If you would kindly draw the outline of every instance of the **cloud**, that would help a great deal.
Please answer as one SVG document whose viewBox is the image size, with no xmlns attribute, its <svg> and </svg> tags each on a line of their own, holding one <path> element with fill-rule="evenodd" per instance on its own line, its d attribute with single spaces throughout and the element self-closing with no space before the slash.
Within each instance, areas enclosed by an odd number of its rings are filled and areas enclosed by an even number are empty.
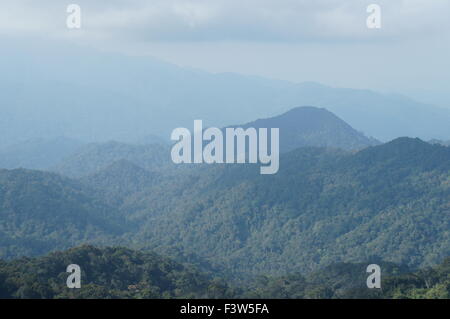
<svg viewBox="0 0 450 319">
<path fill-rule="evenodd" d="M 106 38 L 131 39 L 138 42 L 187 42 L 202 41 L 273 42 L 332 41 L 358 41 L 376 38 L 397 39 L 408 37 L 438 35 L 445 33 L 448 38 L 450 4 L 449 0 L 400 0 L 396 1 L 382 0 L 240 0 L 153 0 L 105 1 L 71 0 L 82 7 L 82 30 L 77 33 L 93 39 Z M 71 37 L 74 33 L 66 29 L 65 24 L 67 3 L 48 0 L 35 1 L 29 0 L 3 0 L 0 4 L 0 35 L 46 35 L 54 37 Z M 377 32 L 367 29 L 365 22 L 367 17 L 366 8 L 371 3 L 379 3 L 382 8 L 383 28 Z"/>
</svg>

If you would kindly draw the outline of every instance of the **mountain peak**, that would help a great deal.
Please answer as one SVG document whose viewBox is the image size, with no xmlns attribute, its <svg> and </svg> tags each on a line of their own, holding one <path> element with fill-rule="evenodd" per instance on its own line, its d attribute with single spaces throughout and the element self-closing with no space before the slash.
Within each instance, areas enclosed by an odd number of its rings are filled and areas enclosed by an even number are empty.
<svg viewBox="0 0 450 319">
<path fill-rule="evenodd" d="M 394 151 L 397 153 L 401 152 L 402 153 L 409 153 L 413 152 L 417 153 L 419 151 L 430 151 L 434 149 L 439 149 L 443 147 L 440 145 L 435 145 L 428 143 L 424 141 L 419 138 L 404 137 L 400 137 L 384 144 L 378 146 L 379 149 L 389 150 Z"/>
<path fill-rule="evenodd" d="M 436 145 L 430 144 L 418 138 L 401 137 L 384 144 L 362 150 L 355 156 L 355 160 L 360 162 L 371 163 L 387 161 L 396 167 L 401 168 L 406 166 L 411 167 L 419 167 L 426 170 L 431 169 L 450 169 L 448 158 L 450 158 L 450 148 L 440 145 Z"/>
<path fill-rule="evenodd" d="M 327 109 L 310 106 L 303 106 L 294 108 L 280 115 L 270 118 L 257 120 L 243 125 L 244 127 L 267 128 L 280 128 L 280 149 L 284 152 L 292 150 L 296 148 L 308 146 L 338 148 L 349 150 L 360 149 L 369 146 L 378 144 L 378 141 L 367 137 L 361 133 L 355 130 L 345 122 Z"/>
</svg>

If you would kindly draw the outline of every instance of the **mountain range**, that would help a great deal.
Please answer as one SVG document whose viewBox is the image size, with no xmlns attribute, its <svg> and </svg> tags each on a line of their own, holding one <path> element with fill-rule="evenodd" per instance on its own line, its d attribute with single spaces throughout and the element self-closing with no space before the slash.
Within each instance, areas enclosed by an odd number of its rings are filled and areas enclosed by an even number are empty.
<svg viewBox="0 0 450 319">
<path fill-rule="evenodd" d="M 311 272 L 334 262 L 347 261 L 357 262 L 373 256 L 380 256 L 385 260 L 409 265 L 414 267 L 434 264 L 450 254 L 449 221 L 449 197 L 450 148 L 428 144 L 418 139 L 402 138 L 386 144 L 366 148 L 356 153 L 333 149 L 304 147 L 282 154 L 279 173 L 273 176 L 260 176 L 255 165 L 201 165 L 197 168 L 170 174 L 152 172 L 126 161 L 120 161 L 78 181 L 43 172 L 23 170 L 1 171 L 0 187 L 2 257 L 9 258 L 23 254 L 34 255 L 84 242 L 101 243 L 119 243 L 146 250 L 150 249 L 179 258 L 189 256 L 205 261 L 214 267 L 226 269 L 231 275 L 249 277 L 259 274 L 281 275 L 287 272 Z"/>
<path fill-rule="evenodd" d="M 21 53 L 9 54 L 15 58 L 0 62 L 0 69 L 10 76 L 6 79 L 0 79 L 0 89 L 4 92 L 0 97 L 0 137 L 0 148 L 38 137 L 47 139 L 64 136 L 88 142 L 104 142 L 110 140 L 133 142 L 151 134 L 167 137 L 175 127 L 187 127 L 196 119 L 201 119 L 209 126 L 222 127 L 233 124 L 250 122 L 256 118 L 267 118 L 283 113 L 297 106 L 308 105 L 327 108 L 359 131 L 384 142 L 403 136 L 419 137 L 426 140 L 435 138 L 446 140 L 450 139 L 450 110 L 415 101 L 403 96 L 379 93 L 368 90 L 337 88 L 315 83 L 294 83 L 229 73 L 215 74 L 177 66 L 148 57 L 139 57 L 88 51 L 82 48 L 69 46 L 60 52 L 34 50 L 34 56 Z M 79 56 L 86 57 L 80 61 Z"/>
<path fill-rule="evenodd" d="M 326 109 L 301 106 L 279 115 L 250 122 L 238 126 L 249 127 L 279 127 L 282 150 L 279 173 L 272 175 L 259 175 L 259 166 L 250 164 L 176 165 L 170 161 L 170 144 L 132 144 L 114 141 L 84 144 L 62 139 L 24 143 L 2 151 L 10 157 L 23 160 L 2 160 L 10 166 L 21 165 L 30 168 L 0 169 L 0 259 L 10 260 L 22 256 L 38 256 L 84 244 L 123 246 L 141 251 L 86 249 L 96 256 L 104 254 L 112 260 L 118 256 L 131 256 L 141 263 L 152 263 L 142 252 L 167 256 L 182 269 L 186 263 L 196 264 L 202 272 L 211 273 L 233 283 L 239 281 L 251 285 L 260 276 L 274 277 L 256 289 L 256 296 L 277 295 L 264 288 L 292 289 L 283 284 L 288 276 L 293 283 L 303 284 L 303 278 L 338 264 L 379 260 L 412 268 L 432 266 L 442 262 L 450 253 L 450 147 L 437 143 L 428 143 L 416 138 L 400 137 L 385 144 L 366 136 Z M 187 277 L 188 287 L 180 294 L 173 284 L 156 284 L 146 288 L 157 297 L 167 290 L 170 297 L 206 296 L 205 287 L 223 284 L 202 279 L 201 290 Z M 104 282 L 98 288 L 93 280 L 93 295 L 131 296 L 124 287 Z M 29 261 L 0 261 L 0 267 L 18 267 L 24 271 Z M 344 295 L 348 292 L 339 290 L 334 291 L 320 290 L 325 296 Z M 137 281 L 146 281 L 143 269 L 136 265 Z M 313 292 L 302 286 L 302 296 L 313 296 Z M 60 263 L 59 257 L 51 256 L 49 263 Z M 14 287 L 7 293 L 19 294 Z M 54 297 L 67 292 L 57 291 Z M 5 278 L 0 271 L 0 282 Z"/>
<path fill-rule="evenodd" d="M 97 172 L 118 161 L 125 160 L 129 161 L 149 170 L 162 170 L 174 166 L 170 157 L 170 147 L 167 145 L 155 144 L 143 145 L 122 143 L 114 141 L 89 144 L 84 146 L 70 156 L 64 158 L 54 166 L 46 169 L 71 177 L 77 177 L 86 176 Z"/>
<path fill-rule="evenodd" d="M 21 168 L 50 170 L 71 177 L 77 177 L 86 176 L 97 172 L 118 161 L 124 160 L 149 170 L 156 171 L 173 169 L 170 158 L 170 144 L 161 138 L 153 137 L 147 137 L 140 143 L 135 144 L 112 141 L 101 143 L 84 143 L 61 137 L 56 139 L 44 140 L 32 140 L 16 145 L 12 145 L 0 152 L 0 168 Z M 301 147 L 310 146 L 352 150 L 357 150 L 369 146 L 379 144 L 380 142 L 357 131 L 334 114 L 325 109 L 313 107 L 299 107 L 274 117 L 262 119 L 247 123 L 226 127 L 280 128 L 280 151 L 285 152 Z"/>
<path fill-rule="evenodd" d="M 286 271 L 308 272 L 338 261 L 360 261 L 375 255 L 387 260 L 412 266 L 423 266 L 435 263 L 450 254 L 450 239 L 448 232 L 450 225 L 449 186 L 450 148 L 429 144 L 418 139 L 402 138 L 386 144 L 367 148 L 355 153 L 317 148 L 300 148 L 281 156 L 279 173 L 269 177 L 259 175 L 256 168 L 248 165 L 202 167 L 200 171 L 178 176 L 176 180 L 153 186 L 135 195 L 121 207 L 130 219 L 142 226 L 136 235 L 141 246 L 166 252 L 174 248 L 200 256 L 213 264 L 222 265 L 233 272 L 234 276 L 266 273 L 281 274 Z"/>
<path fill-rule="evenodd" d="M 44 139 L 33 139 L 11 145 L 0 150 L 0 168 L 11 169 L 18 168 L 39 169 L 43 170 L 56 165 L 65 158 L 70 156 L 78 150 L 84 145 L 82 142 L 68 138 L 62 137 L 56 137 L 58 138 Z"/>
</svg>

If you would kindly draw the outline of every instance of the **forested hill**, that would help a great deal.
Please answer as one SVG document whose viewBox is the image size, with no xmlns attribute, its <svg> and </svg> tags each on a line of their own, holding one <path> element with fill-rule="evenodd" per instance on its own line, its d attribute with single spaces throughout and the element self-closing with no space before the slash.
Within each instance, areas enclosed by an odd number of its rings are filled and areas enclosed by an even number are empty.
<svg viewBox="0 0 450 319">
<path fill-rule="evenodd" d="M 184 251 L 193 253 L 234 271 L 235 275 L 264 274 L 282 274 L 288 272 L 308 272 L 339 261 L 361 261 L 375 255 L 389 261 L 416 266 L 423 266 L 437 263 L 450 254 L 450 148 L 426 143 L 417 139 L 401 138 L 383 145 L 372 147 L 352 154 L 315 148 L 300 148 L 282 156 L 278 174 L 271 176 L 259 176 L 257 167 L 242 165 L 205 168 L 199 175 L 161 184 L 140 193 L 133 203 L 125 206 L 130 218 L 137 219 L 142 226 L 136 237 L 142 246 L 164 251 L 176 246 Z"/>
<path fill-rule="evenodd" d="M 204 262 L 208 269 L 220 269 L 232 278 L 250 278 L 256 275 L 282 275 L 292 273 L 306 274 L 337 262 L 359 262 L 378 256 L 387 261 L 417 267 L 432 265 L 440 262 L 450 254 L 450 148 L 426 143 L 418 139 L 400 138 L 389 143 L 364 149 L 356 153 L 320 148 L 300 148 L 282 155 L 279 173 L 269 176 L 259 175 L 259 165 L 201 165 L 194 169 L 167 174 L 163 171 L 152 172 L 131 161 L 115 162 L 79 182 L 50 173 L 25 170 L 0 170 L 0 258 L 41 255 L 56 249 L 64 249 L 83 243 L 120 245 L 154 251 L 184 260 Z"/>
<path fill-rule="evenodd" d="M 173 164 L 170 157 L 170 147 L 166 145 L 154 144 L 145 144 L 139 145 L 129 144 L 112 141 L 105 143 L 95 143 L 87 145 L 71 155 L 65 158 L 52 168 L 52 171 L 74 178 L 85 177 L 96 173 L 119 161 L 125 160 L 134 164 L 150 170 L 164 170 L 167 168 L 173 168 Z"/>
<path fill-rule="evenodd" d="M 140 192 L 142 188 L 158 184 L 162 179 L 161 175 L 155 172 L 144 169 L 127 160 L 119 160 L 93 174 L 84 177 L 79 180 L 84 183 L 82 184 L 88 185 L 96 189 L 101 197 L 110 203 L 115 206 L 119 205 L 128 197 L 136 193 Z"/>
<path fill-rule="evenodd" d="M 262 276 L 248 285 L 231 285 L 222 279 L 200 272 L 193 266 L 180 263 L 151 252 L 144 253 L 120 247 L 97 248 L 90 246 L 83 246 L 65 251 L 52 253 L 44 257 L 36 258 L 24 258 L 6 262 L 0 260 L 0 298 L 223 298 L 409 298 L 450 298 L 450 259 L 435 267 L 412 272 L 395 264 L 377 261 L 382 270 L 382 289 L 367 289 L 366 280 L 368 275 L 366 271 L 367 263 L 359 263 L 355 264 L 345 263 L 334 264 L 307 276 L 293 274 L 280 277 Z M 71 264 L 78 264 L 81 269 L 81 289 L 69 289 L 66 285 L 68 274 L 65 269 Z"/>
<path fill-rule="evenodd" d="M 79 183 L 52 173 L 20 169 L 15 170 L 0 170 L 0 258 L 7 258 L 25 255 L 30 256 L 44 254 L 52 250 L 67 248 L 85 242 L 94 241 L 98 243 L 105 241 L 111 242 L 126 230 L 125 220 L 120 215 L 117 209 L 107 205 L 99 199 L 93 196 L 92 191 Z"/>
</svg>

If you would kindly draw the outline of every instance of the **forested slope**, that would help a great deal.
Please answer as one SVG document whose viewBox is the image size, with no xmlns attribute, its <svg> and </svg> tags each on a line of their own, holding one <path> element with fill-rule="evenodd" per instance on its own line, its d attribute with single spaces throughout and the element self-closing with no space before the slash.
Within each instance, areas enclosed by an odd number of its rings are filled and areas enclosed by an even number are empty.
<svg viewBox="0 0 450 319">
<path fill-rule="evenodd" d="M 20 169 L 14 170 L 0 170 L 0 258 L 10 258 L 24 255 L 31 256 L 44 254 L 52 250 L 67 248 L 84 242 L 113 243 L 127 228 L 125 219 L 121 217 L 118 210 L 106 204 L 93 195 L 93 191 L 85 187 L 78 182 L 50 173 Z"/>
<path fill-rule="evenodd" d="M 134 195 L 134 199 L 122 208 L 130 218 L 143 224 L 135 238 L 141 246 L 166 251 L 173 247 L 180 247 L 183 251 L 195 253 L 217 264 L 224 265 L 240 274 L 306 272 L 340 261 L 360 261 L 376 255 L 386 260 L 420 267 L 438 262 L 450 253 L 450 148 L 429 144 L 417 139 L 401 138 L 380 146 L 372 147 L 356 153 L 346 153 L 315 148 L 300 148 L 281 157 L 280 172 L 273 176 L 260 176 L 257 168 L 249 165 L 203 167 L 198 174 L 182 176 L 172 181 L 167 181 Z"/>
</svg>

